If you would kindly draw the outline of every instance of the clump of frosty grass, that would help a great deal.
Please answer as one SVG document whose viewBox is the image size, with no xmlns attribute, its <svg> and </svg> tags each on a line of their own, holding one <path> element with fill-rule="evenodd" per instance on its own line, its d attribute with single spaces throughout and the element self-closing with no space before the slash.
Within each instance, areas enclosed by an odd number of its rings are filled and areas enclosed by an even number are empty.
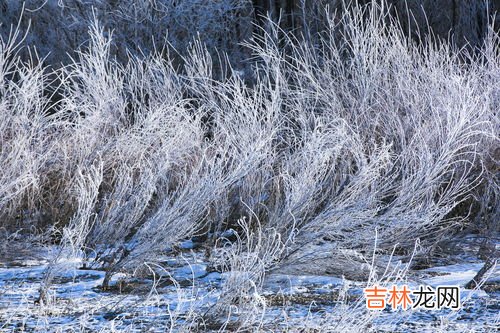
<svg viewBox="0 0 500 333">
<path fill-rule="evenodd" d="M 451 214 L 461 202 L 489 202 L 474 192 L 477 186 L 489 186 L 485 195 L 498 197 L 498 187 L 487 164 L 498 144 L 500 97 L 500 60 L 499 37 L 492 28 L 482 50 L 472 53 L 432 39 L 411 41 L 381 7 L 353 7 L 336 22 L 332 17 L 317 46 L 300 40 L 274 26 L 246 44 L 255 55 L 252 76 L 245 81 L 228 66 L 224 76 L 214 75 L 214 62 L 203 44 L 194 41 L 179 67 L 165 52 L 140 57 L 131 55 L 126 65 L 111 58 L 112 34 L 106 35 L 96 22 L 90 29 L 90 39 L 72 63 L 53 71 L 35 57 L 26 63 L 17 56 L 19 35 L 0 42 L 0 216 L 7 231 L 40 232 L 50 229 L 60 230 L 56 241 L 60 247 L 45 276 L 41 299 L 51 282 L 51 274 L 68 256 L 79 257 L 90 267 L 105 270 L 103 289 L 117 271 L 132 274 L 146 263 L 161 262 L 161 255 L 192 236 L 206 236 L 207 258 L 227 274 L 217 306 L 212 309 L 210 316 L 227 318 L 240 315 L 240 327 L 259 326 L 267 305 L 260 293 L 265 274 L 272 271 L 331 274 L 364 281 L 370 277 L 374 233 L 378 233 L 377 251 L 411 250 L 416 240 L 430 246 L 469 221 L 466 216 Z M 232 227 L 238 239 L 222 242 L 219 236 Z M 47 92 L 47 87 L 56 85 L 58 97 Z M 357 327 L 370 323 L 351 316 Z"/>
</svg>

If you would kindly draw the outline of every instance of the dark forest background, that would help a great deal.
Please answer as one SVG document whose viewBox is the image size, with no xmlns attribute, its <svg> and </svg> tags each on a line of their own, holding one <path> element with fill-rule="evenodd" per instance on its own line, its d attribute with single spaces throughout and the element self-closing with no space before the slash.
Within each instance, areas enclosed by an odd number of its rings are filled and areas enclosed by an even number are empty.
<svg viewBox="0 0 500 333">
<path fill-rule="evenodd" d="M 269 25 L 269 19 L 285 31 L 292 31 L 298 38 L 312 39 L 326 29 L 328 14 L 341 13 L 344 8 L 352 5 L 353 1 L 343 0 L 319 0 L 315 1 L 301 0 L 200 0 L 185 1 L 173 0 L 144 0 L 140 1 L 122 0 L 97 1 L 85 0 L 38 0 L 18 1 L 0 0 L 0 33 L 6 39 L 13 26 L 20 25 L 21 32 L 31 31 L 25 40 L 25 45 L 36 46 L 40 57 L 45 57 L 49 64 L 67 63 L 68 56 L 88 41 L 88 26 L 96 17 L 106 29 L 113 31 L 115 55 L 124 62 L 127 58 L 127 50 L 147 53 L 168 43 L 182 53 L 193 39 L 198 37 L 206 44 L 208 49 L 227 52 L 234 63 L 248 55 L 240 44 Z M 495 22 L 496 29 L 500 28 L 500 0 L 469 1 L 465 0 L 388 0 L 391 15 L 398 18 L 404 30 L 409 32 L 415 39 L 429 35 L 430 28 L 435 36 L 448 40 L 458 47 L 480 47 L 489 25 Z M 363 5 L 374 0 L 357 0 Z"/>
</svg>

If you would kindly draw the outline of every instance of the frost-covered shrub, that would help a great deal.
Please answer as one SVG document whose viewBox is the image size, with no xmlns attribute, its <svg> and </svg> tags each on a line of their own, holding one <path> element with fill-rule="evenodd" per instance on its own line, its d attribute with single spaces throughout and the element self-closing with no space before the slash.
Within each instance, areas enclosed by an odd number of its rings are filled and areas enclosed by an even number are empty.
<svg viewBox="0 0 500 333">
<path fill-rule="evenodd" d="M 486 147 L 493 148 L 498 136 L 494 131 L 495 97 L 498 92 L 493 79 L 498 56 L 487 55 L 476 58 L 465 51 L 456 51 L 444 42 L 429 39 L 422 45 L 407 39 L 395 22 L 387 21 L 386 12 L 374 5 L 370 7 L 356 7 L 344 14 L 341 22 L 332 21 L 318 48 L 290 39 L 287 46 L 293 51 L 285 54 L 267 39 L 253 47 L 263 60 L 262 71 L 274 73 L 275 81 L 284 86 L 282 99 L 294 126 L 297 147 L 282 160 L 292 160 L 280 174 L 289 181 L 283 195 L 284 199 L 274 212 L 276 225 L 294 226 L 294 242 L 288 264 L 303 263 L 312 271 L 335 268 L 335 254 L 321 258 L 320 247 L 311 244 L 330 243 L 334 252 L 353 248 L 364 254 L 376 228 L 380 235 L 382 249 L 397 245 L 407 247 L 417 238 L 425 239 L 430 244 L 449 234 L 462 218 L 451 214 L 459 203 L 468 198 L 481 180 L 481 163 L 488 155 L 479 152 Z M 469 57 L 469 63 L 463 62 L 463 57 Z"/>
<path fill-rule="evenodd" d="M 51 186 L 56 184 L 51 182 L 49 171 L 56 162 L 57 157 L 55 152 L 54 141 L 57 136 L 57 130 L 62 124 L 57 118 L 50 115 L 51 106 L 49 97 L 44 91 L 44 87 L 49 84 L 50 79 L 42 66 L 38 64 L 35 57 L 30 62 L 22 62 L 18 56 L 19 45 L 22 40 L 18 30 L 13 30 L 7 39 L 0 38 L 0 195 L 0 219 L 5 222 L 5 227 L 10 228 L 8 223 L 17 219 L 16 228 L 27 229 L 36 225 L 27 225 L 27 221 L 36 221 L 45 218 L 37 208 L 43 200 Z"/>
<path fill-rule="evenodd" d="M 258 204 L 265 207 L 267 224 L 282 232 L 282 238 L 289 241 L 290 251 L 286 252 L 280 268 L 295 266 L 295 271 L 343 274 L 349 272 L 349 267 L 339 267 L 340 257 L 347 255 L 357 265 L 368 259 L 362 256 L 377 230 L 381 236 L 380 249 L 407 248 L 419 237 L 430 245 L 451 234 L 456 226 L 466 222 L 465 215 L 457 214 L 457 206 L 470 198 L 474 190 L 484 179 L 482 175 L 482 162 L 490 159 L 483 149 L 494 149 L 498 134 L 494 132 L 496 86 L 493 79 L 498 56 L 490 52 L 477 58 L 463 50 L 457 51 L 444 42 L 431 39 L 417 43 L 408 39 L 396 23 L 388 19 L 386 10 L 375 6 L 371 7 L 355 7 L 344 14 L 340 23 L 333 17 L 319 47 L 297 41 L 294 37 L 279 41 L 277 28 L 250 45 L 260 61 L 256 71 L 259 80 L 256 85 L 268 96 L 272 110 L 266 109 L 266 122 L 277 114 L 279 127 L 273 134 L 272 173 L 264 184 L 272 184 Z M 495 35 L 491 31 L 490 42 L 498 49 Z M 354 248 L 357 252 L 344 252 Z"/>
<path fill-rule="evenodd" d="M 211 241 L 229 226 L 244 234 L 239 252 L 259 229 L 260 244 L 273 244 L 272 239 L 278 237 L 283 247 L 266 265 L 246 265 L 233 257 L 234 264 L 260 275 L 274 268 L 341 274 L 347 274 L 349 259 L 356 265 L 367 261 L 375 230 L 380 235 L 379 250 L 408 249 L 420 237 L 423 244 L 432 245 L 466 221 L 454 211 L 458 204 L 467 202 L 479 184 L 489 189 L 477 198 L 484 204 L 499 194 L 492 158 L 498 143 L 498 121 L 494 114 L 498 108 L 498 36 L 492 31 L 480 57 L 452 48 L 446 43 L 430 39 L 417 44 L 407 38 L 395 22 L 388 19 L 386 11 L 374 5 L 346 10 L 340 22 L 332 16 L 319 46 L 281 31 L 269 21 L 269 28 L 245 46 L 254 53 L 250 80 L 232 68 L 215 68 L 213 44 L 192 43 L 186 48 L 181 67 L 168 53 L 154 52 L 148 55 L 129 54 L 126 61 L 115 58 L 113 34 L 92 24 L 89 42 L 74 52 L 73 61 L 56 70 L 22 62 L 8 42 L 0 44 L 0 116 L 2 121 L 0 206 L 11 217 L 24 207 L 51 213 L 58 228 L 64 228 L 63 243 L 86 251 L 93 265 L 107 269 L 107 280 L 118 270 L 131 269 L 156 258 L 180 241 L 200 233 L 212 235 Z M 47 79 L 57 75 L 58 102 L 49 106 L 51 97 L 45 95 Z M 258 264 L 268 253 L 252 246 L 246 253 Z M 236 222 L 245 217 L 250 221 L 244 228 Z M 63 204 L 65 214 L 56 213 Z M 234 281 L 247 274 L 234 275 Z"/>
</svg>

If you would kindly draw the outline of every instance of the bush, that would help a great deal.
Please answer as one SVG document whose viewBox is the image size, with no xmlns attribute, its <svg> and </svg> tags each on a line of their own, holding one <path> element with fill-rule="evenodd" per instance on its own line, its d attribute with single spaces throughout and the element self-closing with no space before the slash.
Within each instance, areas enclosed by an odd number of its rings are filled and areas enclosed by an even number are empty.
<svg viewBox="0 0 500 333">
<path fill-rule="evenodd" d="M 483 205 L 498 196 L 498 187 L 491 168 L 484 172 L 483 165 L 490 164 L 498 141 L 498 79 L 500 74 L 498 36 L 492 30 L 480 55 L 474 55 L 432 38 L 418 43 L 407 38 L 383 8 L 373 4 L 365 7 L 356 6 L 345 12 L 340 23 L 332 18 L 318 45 L 302 41 L 269 22 L 270 28 L 245 46 L 254 53 L 253 71 L 249 78 L 228 66 L 226 75 L 217 75 L 211 50 L 198 40 L 185 49 L 182 66 L 162 51 L 143 56 L 129 54 L 126 63 L 114 58 L 112 35 L 95 23 L 91 26 L 89 45 L 77 51 L 73 62 L 57 70 L 21 61 L 16 52 L 17 35 L 0 43 L 0 122 L 2 139 L 0 149 L 0 209 L 7 218 L 6 227 L 15 227 L 15 217 L 22 209 L 52 216 L 54 224 L 64 229 L 63 244 L 86 251 L 92 264 L 108 271 L 104 286 L 115 272 L 151 261 L 180 241 L 202 232 L 214 236 L 231 226 L 238 230 L 255 265 L 248 265 L 258 276 L 277 267 L 296 267 L 313 273 L 338 269 L 339 254 L 366 262 L 375 230 L 380 236 L 379 250 L 410 249 L 419 237 L 424 245 L 432 245 L 465 224 L 467 216 L 454 216 L 456 206 L 473 197 L 474 189 L 484 183 L 490 189 L 477 199 Z M 55 105 L 45 91 L 51 76 L 57 76 L 59 98 Z M 258 261 L 269 253 L 255 248 L 254 230 L 259 244 L 268 244 L 273 260 Z M 249 223 L 243 226 L 235 222 L 247 217 Z M 279 236 L 281 249 L 271 241 Z M 233 257 L 233 265 L 246 266 Z M 339 275 L 349 268 L 340 267 Z"/>
</svg>

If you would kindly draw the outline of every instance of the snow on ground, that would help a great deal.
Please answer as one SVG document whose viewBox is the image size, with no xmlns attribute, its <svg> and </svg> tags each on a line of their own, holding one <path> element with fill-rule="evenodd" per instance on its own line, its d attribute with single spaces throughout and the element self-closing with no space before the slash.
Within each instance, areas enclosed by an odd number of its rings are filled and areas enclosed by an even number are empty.
<svg viewBox="0 0 500 333">
<path fill-rule="evenodd" d="M 457 264 L 445 266 L 434 267 L 424 270 L 423 273 L 430 273 L 435 276 L 424 279 L 425 283 L 435 287 L 442 285 L 454 285 L 463 286 L 473 279 L 477 273 L 482 267 L 483 263 L 466 263 L 462 264 Z M 497 266 L 490 276 L 490 281 L 499 281 L 500 277 L 500 267 Z"/>
<path fill-rule="evenodd" d="M 194 252 L 192 243 L 184 248 L 192 253 L 178 257 L 165 258 L 166 267 L 155 270 L 154 278 L 129 279 L 127 284 L 119 285 L 127 276 L 118 273 L 111 283 L 117 287 L 110 291 L 102 291 L 100 287 L 105 272 L 80 268 L 79 260 L 65 262 L 55 279 L 50 292 L 52 299 L 49 304 L 35 304 L 48 259 L 29 257 L 24 261 L 18 258 L 0 259 L 0 332 L 35 331 L 41 332 L 98 331 L 162 332 L 181 323 L 194 313 L 203 314 L 213 307 L 219 296 L 225 273 L 212 272 L 202 260 L 202 256 Z M 471 331 L 475 332 L 492 331 L 499 327 L 500 300 L 499 292 L 469 291 L 462 290 L 463 309 L 459 312 L 448 310 L 394 312 L 390 310 L 367 314 L 362 296 L 362 284 L 330 276 L 289 275 L 272 273 L 264 281 L 262 293 L 267 305 L 263 323 L 267 330 L 285 330 L 296 325 L 312 326 L 316 323 L 324 328 L 336 321 L 342 322 L 349 313 L 339 310 L 352 307 L 351 320 L 367 315 L 380 332 L 436 332 L 441 326 L 448 332 Z M 479 262 L 430 267 L 407 279 L 410 285 L 427 284 L 435 287 L 441 285 L 465 285 L 483 265 Z M 498 268 L 490 276 L 490 283 L 498 283 L 500 274 Z M 282 320 L 285 312 L 286 320 Z"/>
</svg>

